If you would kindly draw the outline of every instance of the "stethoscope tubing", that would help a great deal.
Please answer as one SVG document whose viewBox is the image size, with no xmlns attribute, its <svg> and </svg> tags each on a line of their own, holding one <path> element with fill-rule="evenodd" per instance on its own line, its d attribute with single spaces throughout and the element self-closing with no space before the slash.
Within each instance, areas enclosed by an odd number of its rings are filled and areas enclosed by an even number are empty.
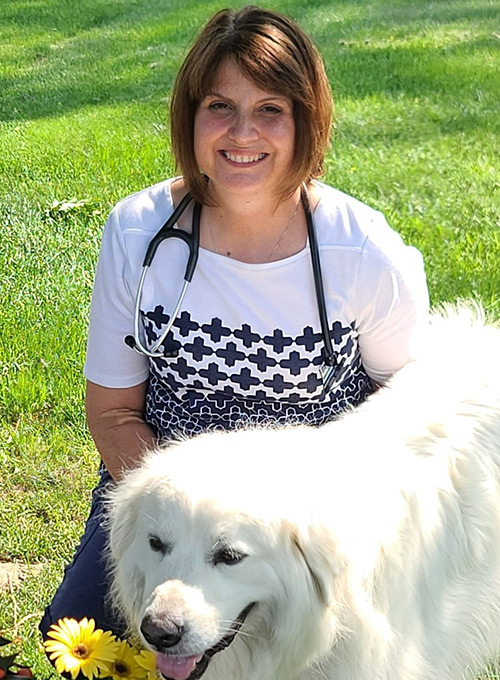
<svg viewBox="0 0 500 680">
<path fill-rule="evenodd" d="M 334 351 L 330 335 L 326 306 L 321 263 L 318 244 L 310 205 L 308 192 L 304 182 L 302 183 L 301 190 L 301 199 L 306 219 L 315 288 L 315 291 L 324 347 L 324 359 L 325 365 L 320 368 L 325 389 L 327 392 L 332 383 L 336 378 L 341 367 L 338 362 Z"/>
<path fill-rule="evenodd" d="M 201 205 L 196 201 L 193 209 L 192 230 L 191 234 L 175 228 L 175 224 L 192 200 L 192 196 L 188 193 L 183 198 L 166 222 L 149 243 L 143 262 L 142 270 L 137 289 L 134 307 L 134 334 L 126 336 L 125 340 L 126 344 L 140 353 L 152 358 L 166 357 L 169 353 L 164 350 L 158 351 L 174 324 L 180 310 L 189 285 L 191 281 L 197 264 L 199 249 L 199 240 Z M 145 279 L 159 245 L 168 238 L 179 238 L 188 245 L 189 255 L 182 287 L 175 306 L 161 335 L 150 348 L 145 347 L 141 341 L 140 326 L 141 311 L 140 307 Z"/>
<path fill-rule="evenodd" d="M 176 321 L 197 264 L 199 248 L 200 218 L 202 206 L 199 202 L 194 202 L 191 234 L 175 228 L 177 221 L 193 199 L 188 192 L 162 227 L 151 240 L 146 251 L 136 294 L 134 309 L 134 335 L 126 335 L 125 340 L 126 344 L 140 353 L 152 358 L 160 358 L 176 355 L 175 351 L 159 350 Z M 140 326 L 141 310 L 140 308 L 145 279 L 159 245 L 168 238 L 179 238 L 188 245 L 189 255 L 183 285 L 169 320 L 160 336 L 149 349 L 141 342 Z M 342 362 L 337 362 L 329 331 L 321 264 L 318 245 L 310 205 L 308 192 L 304 182 L 301 189 L 301 200 L 306 220 L 317 304 L 324 347 L 324 364 L 320 369 L 325 391 L 328 391 L 342 368 Z"/>
</svg>

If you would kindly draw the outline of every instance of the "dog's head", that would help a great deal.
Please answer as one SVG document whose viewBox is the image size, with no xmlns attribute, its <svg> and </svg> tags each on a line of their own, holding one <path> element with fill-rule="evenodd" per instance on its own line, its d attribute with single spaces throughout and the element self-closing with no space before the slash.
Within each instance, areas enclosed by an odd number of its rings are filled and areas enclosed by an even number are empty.
<svg viewBox="0 0 500 680">
<path fill-rule="evenodd" d="M 210 666 L 216 677 L 289 677 L 331 644 L 334 585 L 340 566 L 332 538 L 319 527 L 305 521 L 297 510 L 300 489 L 284 488 L 283 472 L 268 463 L 259 469 L 265 459 L 255 453 L 258 447 L 273 441 L 273 431 L 246 431 L 231 435 L 205 435 L 151 455 L 141 468 L 130 473 L 114 492 L 111 501 L 110 553 L 114 577 L 113 595 L 132 628 L 157 655 L 158 668 L 165 677 L 175 680 L 196 680 Z M 264 663 L 267 671 L 251 672 L 256 663 Z"/>
</svg>

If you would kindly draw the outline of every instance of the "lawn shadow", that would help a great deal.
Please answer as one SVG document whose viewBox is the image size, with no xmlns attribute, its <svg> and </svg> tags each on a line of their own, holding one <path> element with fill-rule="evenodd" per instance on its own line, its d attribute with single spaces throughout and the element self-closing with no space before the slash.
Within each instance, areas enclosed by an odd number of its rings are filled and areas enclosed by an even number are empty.
<svg viewBox="0 0 500 680">
<path fill-rule="evenodd" d="M 2 8 L 6 39 L 20 32 L 32 37 L 20 55 L 14 48 L 6 58 L 6 67 L 0 79 L 0 121 L 22 121 L 62 115 L 82 108 L 168 97 L 176 72 L 188 45 L 204 21 L 222 3 L 196 0 L 172 0 L 168 3 L 152 0 L 146 4 L 140 0 L 84 0 L 80 3 L 63 0 L 39 0 L 27 6 L 17 0 L 6 0 Z M 400 41 L 392 45 L 383 44 L 393 34 L 405 36 L 450 25 L 493 21 L 496 17 L 494 7 L 478 0 L 474 7 L 454 0 L 430 6 L 426 3 L 409 4 L 401 1 L 390 8 L 383 1 L 347 0 L 283 1 L 272 0 L 264 4 L 293 16 L 312 36 L 323 54 L 335 95 L 355 100 L 378 95 L 390 98 L 436 97 L 439 92 L 449 98 L 473 97 L 480 90 L 488 97 L 500 89 L 500 77 L 487 55 L 500 48 L 500 41 L 491 33 L 489 37 L 461 36 L 455 44 L 427 46 Z M 490 124 L 489 112 L 478 106 L 475 111 L 463 111 L 444 124 L 465 131 Z"/>
<path fill-rule="evenodd" d="M 153 0 L 146 5 L 142 0 L 122 1 L 84 0 L 74 15 L 71 10 L 77 7 L 77 3 L 58 0 L 39 0 L 27 8 L 17 0 L 8 0 L 2 11 L 3 26 L 0 30 L 0 53 L 4 66 L 0 75 L 0 121 L 32 120 L 61 115 L 89 106 L 138 101 L 168 94 L 182 57 L 204 19 L 213 12 L 213 3 L 197 0 L 171 0 L 167 3 Z"/>
</svg>

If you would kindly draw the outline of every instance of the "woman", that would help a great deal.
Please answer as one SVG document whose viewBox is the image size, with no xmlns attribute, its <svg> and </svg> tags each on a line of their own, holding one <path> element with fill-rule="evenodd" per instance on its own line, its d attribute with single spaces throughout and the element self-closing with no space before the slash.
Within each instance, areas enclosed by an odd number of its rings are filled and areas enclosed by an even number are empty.
<svg viewBox="0 0 500 680">
<path fill-rule="evenodd" d="M 99 627 L 120 633 L 120 624 L 104 605 L 107 582 L 102 554 L 105 543 L 101 498 L 104 486 L 138 464 L 146 449 L 158 441 L 215 428 L 230 429 L 243 422 L 303 422 L 318 425 L 357 404 L 412 358 L 428 314 L 428 298 L 421 256 L 390 229 L 381 214 L 315 179 L 319 176 L 329 138 L 332 110 L 331 95 L 320 56 L 302 30 L 286 17 L 255 7 L 246 7 L 238 11 L 222 10 L 211 19 L 196 41 L 178 74 L 172 97 L 171 130 L 173 152 L 182 175 L 128 197 L 115 207 L 105 229 L 93 296 L 86 366 L 88 425 L 103 459 L 102 479 L 95 493 L 92 511 L 80 549 L 42 623 L 43 632 L 60 617 L 94 617 Z M 144 254 L 150 241 L 188 192 L 201 206 L 199 259 L 193 278 L 176 319 L 161 346 L 168 356 L 148 357 L 131 349 L 134 324 L 134 305 Z M 168 239 L 158 248 L 141 295 L 142 341 L 149 349 L 161 335 L 177 300 L 186 265 L 185 246 L 179 239 Z M 325 350 L 319 316 L 307 228 L 308 203 L 319 247 L 329 333 L 333 347 L 334 376 L 329 385 L 324 382 Z M 191 232 L 194 207 L 190 204 L 178 221 L 178 229 Z"/>
</svg>

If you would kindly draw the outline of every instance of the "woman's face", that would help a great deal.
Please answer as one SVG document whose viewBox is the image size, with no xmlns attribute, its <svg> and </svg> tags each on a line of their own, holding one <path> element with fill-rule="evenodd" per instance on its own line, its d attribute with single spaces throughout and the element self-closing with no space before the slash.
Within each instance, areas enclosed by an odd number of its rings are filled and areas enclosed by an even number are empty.
<svg viewBox="0 0 500 680">
<path fill-rule="evenodd" d="M 213 89 L 201 102 L 195 116 L 194 135 L 194 150 L 198 166 L 211 180 L 214 195 L 223 200 L 227 192 L 245 197 L 263 196 L 269 194 L 276 198 L 276 188 L 282 181 L 291 166 L 295 143 L 295 129 L 292 100 L 284 95 L 262 90 L 252 81 L 248 79 L 229 58 L 221 66 L 214 82 Z"/>
</svg>

